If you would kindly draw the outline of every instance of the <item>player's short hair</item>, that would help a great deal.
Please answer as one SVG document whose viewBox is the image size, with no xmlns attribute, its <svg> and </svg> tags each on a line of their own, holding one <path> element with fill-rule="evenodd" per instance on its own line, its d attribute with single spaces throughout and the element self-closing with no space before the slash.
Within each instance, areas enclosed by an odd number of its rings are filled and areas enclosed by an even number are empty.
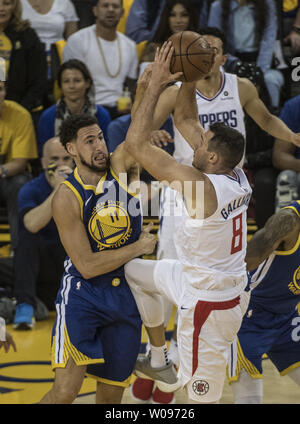
<svg viewBox="0 0 300 424">
<path fill-rule="evenodd" d="M 235 129 L 228 126 L 221 122 L 218 122 L 211 125 L 209 129 L 214 135 L 210 140 L 208 144 L 208 151 L 212 151 L 217 153 L 221 156 L 224 166 L 230 169 L 232 169 L 239 164 L 244 154 L 245 146 L 245 138 L 240 132 Z"/>
<path fill-rule="evenodd" d="M 200 35 L 205 36 L 205 35 L 212 36 L 218 38 L 222 41 L 222 44 L 223 54 L 226 54 L 227 52 L 227 41 L 225 36 L 223 32 L 217 28 L 215 27 L 200 27 L 197 31 Z"/>
<path fill-rule="evenodd" d="M 97 120 L 95 116 L 91 116 L 86 114 L 76 114 L 68 117 L 64 120 L 60 128 L 59 135 L 62 144 L 66 149 L 66 144 L 69 142 L 75 141 L 77 137 L 78 131 L 82 128 L 94 125 L 99 125 Z"/>
</svg>

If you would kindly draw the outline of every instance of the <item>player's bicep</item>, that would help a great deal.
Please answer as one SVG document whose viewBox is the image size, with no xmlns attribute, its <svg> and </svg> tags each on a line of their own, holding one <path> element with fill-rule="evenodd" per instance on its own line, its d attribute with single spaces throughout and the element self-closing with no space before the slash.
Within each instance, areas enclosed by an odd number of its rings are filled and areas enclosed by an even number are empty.
<svg viewBox="0 0 300 424">
<path fill-rule="evenodd" d="M 239 81 L 239 85 L 240 97 L 241 103 L 244 109 L 247 113 L 259 126 L 264 127 L 266 122 L 267 122 L 271 115 L 267 108 L 260 98 L 257 89 L 254 84 L 242 77 Z"/>
<path fill-rule="evenodd" d="M 73 263 L 80 273 L 83 274 L 84 266 L 87 261 L 87 257 L 91 252 L 91 248 L 81 216 L 81 208 L 78 200 L 68 187 L 62 185 L 53 197 L 52 206 L 53 217 L 57 227 L 62 244 L 67 254 L 71 259 Z"/>
</svg>

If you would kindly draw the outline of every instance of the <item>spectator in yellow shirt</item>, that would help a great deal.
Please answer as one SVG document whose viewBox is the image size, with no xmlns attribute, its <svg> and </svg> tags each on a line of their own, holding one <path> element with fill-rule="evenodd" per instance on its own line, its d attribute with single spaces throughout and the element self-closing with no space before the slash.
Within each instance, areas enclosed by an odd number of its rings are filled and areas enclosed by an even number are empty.
<svg viewBox="0 0 300 424">
<path fill-rule="evenodd" d="M 30 178 L 30 174 L 28 171 L 29 160 L 38 158 L 37 151 L 37 146 L 34 128 L 31 116 L 27 110 L 17 103 L 13 101 L 5 100 L 5 83 L 1 81 L 0 84 L 0 202 L 6 204 L 8 216 L 8 221 L 10 226 L 11 244 L 12 252 L 15 248 L 17 243 L 18 221 L 17 195 L 19 190 Z"/>
</svg>

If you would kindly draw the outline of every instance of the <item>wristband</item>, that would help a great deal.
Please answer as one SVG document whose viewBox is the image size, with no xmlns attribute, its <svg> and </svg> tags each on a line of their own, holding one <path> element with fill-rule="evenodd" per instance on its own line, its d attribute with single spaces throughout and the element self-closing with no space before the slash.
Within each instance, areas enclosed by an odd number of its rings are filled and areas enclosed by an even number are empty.
<svg viewBox="0 0 300 424">
<path fill-rule="evenodd" d="M 292 30 L 298 34 L 300 34 L 300 27 L 294 26 L 293 25 Z"/>
</svg>

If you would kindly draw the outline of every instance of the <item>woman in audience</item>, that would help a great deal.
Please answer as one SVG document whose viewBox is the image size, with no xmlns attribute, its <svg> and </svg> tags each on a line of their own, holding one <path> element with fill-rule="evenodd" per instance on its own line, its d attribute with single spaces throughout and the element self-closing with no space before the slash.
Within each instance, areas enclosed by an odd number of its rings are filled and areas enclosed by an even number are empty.
<svg viewBox="0 0 300 424">
<path fill-rule="evenodd" d="M 38 137 L 39 153 L 41 153 L 43 144 L 49 139 L 59 134 L 60 127 L 63 121 L 70 115 L 84 113 L 96 116 L 105 138 L 107 135 L 107 127 L 110 121 L 110 116 L 108 112 L 104 107 L 95 104 L 94 95 L 94 90 L 92 78 L 89 71 L 83 62 L 76 59 L 72 59 L 62 64 L 59 69 L 57 78 L 58 84 L 62 94 L 57 103 L 44 111 L 40 119 L 39 124 Z"/>
<path fill-rule="evenodd" d="M 190 0 L 167 0 L 165 5 L 162 11 L 159 23 L 155 34 L 152 40 L 147 43 L 140 60 L 141 65 L 140 68 L 140 72 L 143 72 L 148 63 L 153 61 L 155 53 L 157 47 L 161 45 L 172 35 L 178 32 L 188 30 L 195 31 L 197 27 L 197 13 Z"/>
<path fill-rule="evenodd" d="M 1 56 L 5 60 L 6 70 L 7 92 L 6 99 L 15 101 L 23 106 L 31 113 L 34 120 L 36 123 L 43 104 L 43 99 L 46 87 L 47 75 L 47 69 L 45 52 L 42 44 L 34 29 L 30 27 L 30 22 L 22 19 L 22 10 L 20 0 L 0 0 L 0 34 Z"/>
</svg>

